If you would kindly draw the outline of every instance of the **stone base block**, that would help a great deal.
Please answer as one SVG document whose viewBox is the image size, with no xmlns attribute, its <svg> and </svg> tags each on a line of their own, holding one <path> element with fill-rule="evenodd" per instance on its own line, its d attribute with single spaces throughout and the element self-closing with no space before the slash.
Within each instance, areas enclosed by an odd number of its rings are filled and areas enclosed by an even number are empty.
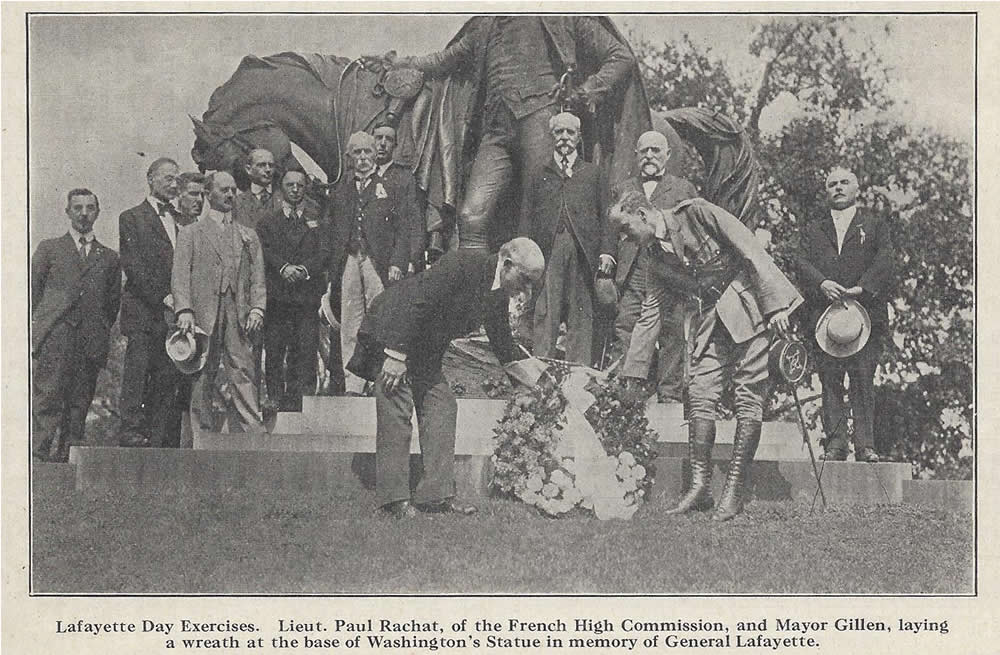
<svg viewBox="0 0 1000 655">
<path fill-rule="evenodd" d="M 109 447 L 73 447 L 71 454 L 76 466 L 76 489 L 80 491 L 141 491 L 158 490 L 169 492 L 246 490 L 307 492 L 326 491 L 335 494 L 338 489 L 363 487 L 374 489 L 374 455 L 370 453 L 179 450 L 175 449 L 128 449 Z M 823 469 L 822 480 L 828 503 L 838 505 L 901 503 L 903 483 L 910 475 L 909 464 L 868 464 L 828 462 Z M 758 461 L 753 462 L 750 484 L 753 497 L 764 500 L 787 500 L 811 502 L 816 491 L 816 482 L 809 462 Z M 456 459 L 456 485 L 461 496 L 469 498 L 487 495 L 492 466 L 489 456 L 459 455 Z M 656 460 L 657 477 L 652 498 L 654 503 L 667 505 L 680 495 L 689 476 L 687 461 L 680 458 L 662 457 Z M 718 459 L 714 461 L 713 490 L 716 495 L 720 493 L 729 460 Z M 416 455 L 411 458 L 411 480 L 415 485 L 422 473 L 420 456 Z"/>
<path fill-rule="evenodd" d="M 953 512 L 971 513 L 975 511 L 975 485 L 973 481 L 955 480 L 904 480 L 902 486 L 903 503 L 931 507 Z"/>
</svg>

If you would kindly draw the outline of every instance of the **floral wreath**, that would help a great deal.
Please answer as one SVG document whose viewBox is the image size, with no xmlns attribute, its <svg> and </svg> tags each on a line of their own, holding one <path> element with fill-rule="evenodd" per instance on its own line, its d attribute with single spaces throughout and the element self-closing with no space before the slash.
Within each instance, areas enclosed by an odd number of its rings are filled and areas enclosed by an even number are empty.
<svg viewBox="0 0 1000 655">
<path fill-rule="evenodd" d="M 650 495 L 655 476 L 656 433 L 648 427 L 644 402 L 634 394 L 627 394 L 623 382 L 616 377 L 577 367 L 555 362 L 533 389 L 516 391 L 507 403 L 503 417 L 495 429 L 492 488 L 500 495 L 518 499 L 535 507 L 547 516 L 557 517 L 573 513 L 593 514 L 600 518 L 629 518 Z M 573 412 L 575 406 L 580 410 L 600 442 L 602 452 L 582 460 L 567 455 L 567 443 L 576 439 L 580 430 L 567 425 L 568 414 Z M 586 371 L 593 373 L 583 389 L 593 398 L 587 408 L 568 401 L 564 388 L 570 378 Z"/>
</svg>

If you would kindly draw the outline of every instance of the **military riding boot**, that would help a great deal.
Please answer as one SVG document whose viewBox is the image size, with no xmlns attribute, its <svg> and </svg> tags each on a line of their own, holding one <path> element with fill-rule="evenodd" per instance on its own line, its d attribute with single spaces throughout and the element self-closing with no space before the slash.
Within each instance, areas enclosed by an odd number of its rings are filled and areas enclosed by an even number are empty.
<svg viewBox="0 0 1000 655">
<path fill-rule="evenodd" d="M 667 514 L 677 514 L 711 509 L 713 505 L 710 485 L 712 469 L 711 453 L 715 441 L 716 431 L 715 420 L 692 418 L 689 423 L 689 458 L 691 473 L 691 483 L 687 492 L 673 509 L 667 511 Z"/>
<path fill-rule="evenodd" d="M 743 511 L 744 499 L 749 471 L 759 443 L 761 434 L 761 422 L 754 420 L 745 420 L 739 419 L 737 423 L 732 456 L 729 466 L 722 494 L 715 513 L 712 518 L 717 521 L 725 521 L 731 519 Z"/>
</svg>

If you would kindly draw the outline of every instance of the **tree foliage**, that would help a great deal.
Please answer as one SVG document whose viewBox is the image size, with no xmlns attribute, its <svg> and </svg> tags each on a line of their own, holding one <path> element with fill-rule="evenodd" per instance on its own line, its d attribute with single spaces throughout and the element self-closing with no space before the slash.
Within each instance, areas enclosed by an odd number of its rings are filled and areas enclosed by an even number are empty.
<svg viewBox="0 0 1000 655">
<path fill-rule="evenodd" d="M 753 141 L 762 167 L 760 228 L 769 231 L 772 251 L 781 268 L 794 278 L 793 255 L 802 226 L 827 212 L 822 189 L 825 175 L 835 165 L 846 165 L 858 175 L 862 190 L 861 203 L 888 217 L 894 228 L 898 283 L 892 293 L 893 333 L 882 362 L 878 385 L 877 445 L 884 454 L 913 463 L 916 474 L 970 477 L 973 431 L 974 225 L 969 146 L 959 140 L 900 120 L 901 108 L 891 92 L 893 79 L 874 42 L 857 34 L 852 18 L 775 18 L 761 25 L 750 40 L 748 54 L 756 64 L 752 76 L 734 73 L 731 65 L 684 37 L 679 43 L 636 43 L 653 111 L 695 105 L 725 112 L 743 123 Z M 787 398 L 778 397 L 777 405 L 788 408 Z M 698 170 L 691 169 L 693 181 L 698 184 Z"/>
</svg>

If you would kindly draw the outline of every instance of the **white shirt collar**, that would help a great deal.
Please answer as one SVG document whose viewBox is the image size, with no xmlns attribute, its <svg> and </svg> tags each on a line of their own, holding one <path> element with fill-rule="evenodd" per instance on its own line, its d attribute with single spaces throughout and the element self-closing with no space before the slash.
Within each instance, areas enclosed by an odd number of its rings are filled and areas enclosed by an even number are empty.
<svg viewBox="0 0 1000 655">
<path fill-rule="evenodd" d="M 231 217 L 231 213 L 224 213 L 214 209 L 210 207 L 206 215 L 213 220 L 221 226 Z"/>
<path fill-rule="evenodd" d="M 86 241 L 88 245 L 92 243 L 96 239 L 93 230 L 85 234 L 80 233 L 76 229 L 71 226 L 69 229 L 69 233 L 73 239 L 74 243 L 78 244 L 81 237 Z"/>
<path fill-rule="evenodd" d="M 578 156 L 578 151 L 574 150 L 569 154 L 565 156 L 568 161 L 568 167 L 572 169 Z M 562 162 L 563 156 L 556 151 L 553 151 L 553 157 L 556 164 L 561 170 L 562 168 Z"/>
<path fill-rule="evenodd" d="M 495 272 L 494 279 L 490 290 L 493 291 L 497 290 L 501 288 L 501 275 L 503 260 L 498 256 L 497 266 Z"/>
<path fill-rule="evenodd" d="M 288 218 L 292 212 L 292 205 L 287 202 L 286 200 L 282 199 L 282 211 L 286 218 Z M 301 204 L 296 208 L 296 216 L 301 218 L 303 212 L 303 208 Z"/>
<path fill-rule="evenodd" d="M 857 208 L 856 204 L 841 210 L 831 208 L 830 210 L 831 216 L 835 223 L 839 221 L 850 223 L 856 214 Z"/>
<path fill-rule="evenodd" d="M 256 196 L 259 196 L 262 191 L 267 191 L 270 195 L 272 192 L 272 187 L 273 186 L 269 185 L 265 187 L 258 184 L 254 182 L 251 182 L 250 189 L 251 193 Z"/>
<path fill-rule="evenodd" d="M 165 203 L 161 200 L 156 198 L 150 194 L 146 199 L 149 204 L 153 209 L 159 216 L 159 209 L 160 205 L 165 204 L 170 206 L 175 209 L 177 209 L 173 201 L 169 201 Z"/>
</svg>

